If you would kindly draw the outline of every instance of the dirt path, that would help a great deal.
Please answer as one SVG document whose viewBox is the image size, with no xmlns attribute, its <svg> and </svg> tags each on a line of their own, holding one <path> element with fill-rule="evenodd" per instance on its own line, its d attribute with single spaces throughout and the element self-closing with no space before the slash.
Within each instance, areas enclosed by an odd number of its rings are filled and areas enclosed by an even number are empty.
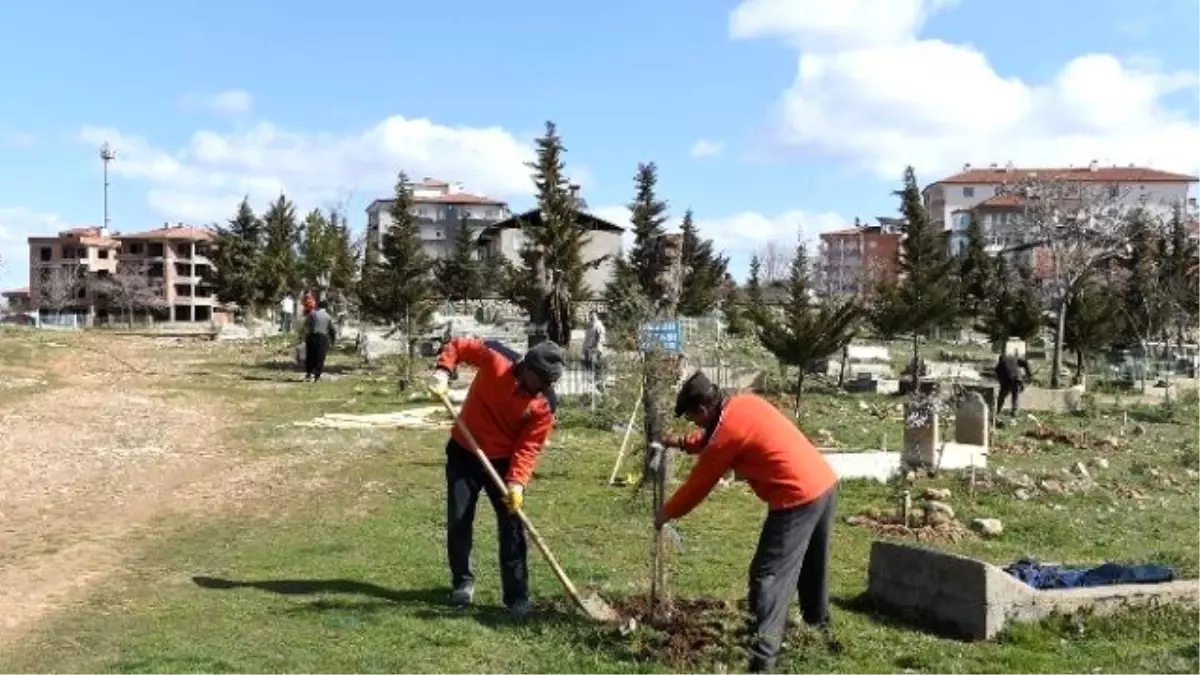
<svg viewBox="0 0 1200 675">
<path fill-rule="evenodd" d="M 0 409 L 0 608 L 0 648 L 12 642 L 53 612 L 85 596 L 90 587 L 123 567 L 133 547 L 131 538 L 159 516 L 217 509 L 260 493 L 281 462 L 273 459 L 251 461 L 240 457 L 222 443 L 223 410 L 221 402 L 196 396 L 164 396 L 152 387 L 157 379 L 184 375 L 190 365 L 181 349 L 163 349 L 163 344 L 147 339 L 118 340 L 81 336 L 55 352 L 45 368 L 64 385 L 32 395 Z"/>
</svg>

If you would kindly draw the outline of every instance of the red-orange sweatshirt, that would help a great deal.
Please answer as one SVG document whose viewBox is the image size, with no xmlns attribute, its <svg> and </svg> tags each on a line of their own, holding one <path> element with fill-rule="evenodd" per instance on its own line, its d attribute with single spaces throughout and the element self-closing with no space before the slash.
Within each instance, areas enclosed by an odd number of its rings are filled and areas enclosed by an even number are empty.
<svg viewBox="0 0 1200 675">
<path fill-rule="evenodd" d="M 684 443 L 691 452 L 703 448 L 689 476 L 663 508 L 668 519 L 677 519 L 686 515 L 705 499 L 728 469 L 732 469 L 745 479 L 755 493 L 772 510 L 786 509 L 816 500 L 830 490 L 838 481 L 836 474 L 820 452 L 794 424 L 791 420 L 763 398 L 753 394 L 737 394 L 728 398 L 722 409 L 718 423 L 710 435 L 701 430 L 688 436 Z"/>
<path fill-rule="evenodd" d="M 537 457 L 552 430 L 554 422 L 554 396 L 531 395 L 520 388 L 515 369 L 520 356 L 500 343 L 472 338 L 455 338 L 445 344 L 437 361 L 437 367 L 453 373 L 461 362 L 477 368 L 477 373 L 470 387 L 461 411 L 462 420 L 488 457 L 494 459 L 511 458 L 506 482 L 527 485 L 532 476 Z M 455 425 L 451 436 L 463 447 L 470 448 L 470 444 Z"/>
</svg>

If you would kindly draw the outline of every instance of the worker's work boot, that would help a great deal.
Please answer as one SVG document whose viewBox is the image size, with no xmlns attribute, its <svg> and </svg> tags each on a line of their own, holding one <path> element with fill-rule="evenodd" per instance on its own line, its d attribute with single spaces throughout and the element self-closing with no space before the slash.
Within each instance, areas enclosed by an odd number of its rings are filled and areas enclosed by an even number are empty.
<svg viewBox="0 0 1200 675">
<path fill-rule="evenodd" d="M 522 599 L 515 602 L 509 606 L 509 610 L 513 618 L 520 620 L 525 618 L 532 612 L 532 605 L 528 599 Z"/>
<path fill-rule="evenodd" d="M 473 582 L 466 582 L 455 588 L 451 594 L 450 599 L 451 604 L 457 606 L 463 606 L 470 605 L 473 601 L 475 589 Z"/>
</svg>

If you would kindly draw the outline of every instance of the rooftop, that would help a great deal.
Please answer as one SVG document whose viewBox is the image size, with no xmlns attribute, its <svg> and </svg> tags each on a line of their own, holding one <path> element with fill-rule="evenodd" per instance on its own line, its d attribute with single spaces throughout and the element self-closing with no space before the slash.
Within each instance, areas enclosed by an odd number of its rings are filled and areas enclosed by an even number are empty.
<svg viewBox="0 0 1200 675">
<path fill-rule="evenodd" d="M 194 241 L 199 240 L 208 240 L 213 238 L 213 233 L 206 228 L 176 224 L 142 232 L 115 235 L 115 238 L 123 240 L 128 239 L 160 239 Z"/>
<path fill-rule="evenodd" d="M 986 168 L 971 168 L 967 165 L 964 170 L 938 181 L 933 184 L 984 184 L 1009 183 L 1035 177 L 1051 180 L 1082 181 L 1110 183 L 1187 182 L 1199 182 L 1200 178 L 1194 176 L 1134 166 L 1120 167 L 1116 166 L 1104 167 L 1094 164 L 1081 167 L 1058 167 L 1026 168 L 993 166 Z"/>
</svg>

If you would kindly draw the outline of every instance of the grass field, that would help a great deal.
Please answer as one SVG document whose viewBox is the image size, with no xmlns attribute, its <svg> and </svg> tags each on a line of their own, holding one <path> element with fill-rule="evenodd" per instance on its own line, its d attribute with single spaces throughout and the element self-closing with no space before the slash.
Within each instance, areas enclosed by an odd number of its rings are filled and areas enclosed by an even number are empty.
<svg viewBox="0 0 1200 675">
<path fill-rule="evenodd" d="M 134 394 L 157 398 L 179 411 L 200 404 L 222 406 L 220 443 L 251 467 L 270 461 L 271 472 L 237 499 L 224 499 L 243 473 L 226 473 L 220 507 L 199 512 L 162 510 L 120 540 L 127 557 L 0 651 L 0 672 L 637 672 L 739 670 L 744 666 L 732 634 L 714 631 L 691 645 L 647 627 L 627 636 L 588 623 L 569 612 L 551 572 L 530 548 L 536 615 L 515 624 L 500 607 L 493 518 L 485 503 L 480 506 L 476 536 L 477 608 L 450 610 L 443 547 L 443 430 L 321 430 L 292 425 L 326 412 L 377 412 L 402 406 L 388 371 L 356 369 L 347 356 L 336 357 L 335 379 L 312 386 L 295 383 L 281 345 L 174 346 L 190 360 L 186 385 L 149 377 Z M 1000 563 L 1027 555 L 1067 562 L 1166 562 L 1193 579 L 1198 571 L 1197 409 L 1194 399 L 1183 405 L 1074 416 L 1039 414 L 998 430 L 990 463 L 1036 485 L 1017 499 L 1013 482 L 980 480 L 972 497 L 962 476 L 919 478 L 913 489 L 948 487 L 957 519 L 1000 518 L 1006 530 L 998 538 L 929 542 Z M 846 651 L 831 656 L 798 628 L 791 633 L 780 670 L 794 672 L 1198 672 L 1200 665 L 1196 610 L 1142 611 L 1108 619 L 1064 618 L 1014 628 L 992 643 L 972 644 L 944 639 L 871 612 L 855 600 L 864 589 L 871 528 L 844 524 L 845 516 L 894 508 L 896 487 L 850 481 L 843 486 L 834 550 L 835 623 Z M 598 590 L 613 603 L 628 602 L 646 592 L 650 535 L 648 505 L 626 490 L 603 486 L 622 437 L 585 415 L 567 415 L 541 460 L 527 498 L 527 511 L 578 586 Z M 704 620 L 732 627 L 764 508 L 745 487 L 719 489 L 681 525 L 684 547 L 671 556 L 672 589 L 681 603 L 707 598 Z M 842 442 L 876 443 L 881 434 L 901 437 L 888 400 L 810 396 L 804 426 L 819 425 Z M 36 370 L 35 350 L 51 350 L 36 333 L 0 333 L 0 367 Z M 1080 481 L 1063 474 L 1080 461 L 1088 465 L 1092 480 Z M 84 350 L 91 338 L 67 337 L 59 351 Z M 71 387 L 51 373 L 40 387 Z M 5 528 L 37 528 L 9 520 Z"/>
</svg>

